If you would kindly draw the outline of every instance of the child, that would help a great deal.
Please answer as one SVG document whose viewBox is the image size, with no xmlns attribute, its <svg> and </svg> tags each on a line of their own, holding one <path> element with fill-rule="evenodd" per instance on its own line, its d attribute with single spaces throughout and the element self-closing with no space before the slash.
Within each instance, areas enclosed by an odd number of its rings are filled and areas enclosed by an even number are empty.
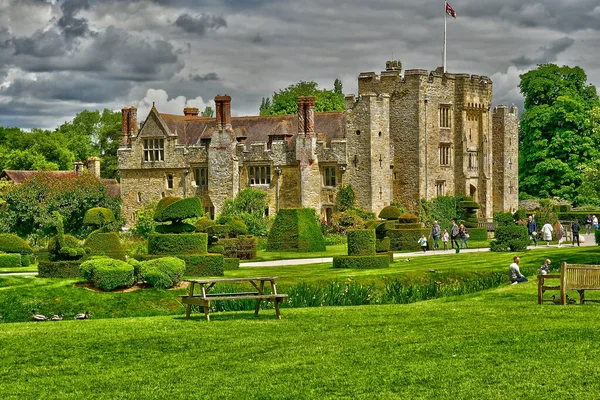
<svg viewBox="0 0 600 400">
<path fill-rule="evenodd" d="M 421 238 L 418 241 L 419 245 L 420 245 L 423 252 L 426 252 L 427 248 L 427 239 L 424 233 Z"/>
<path fill-rule="evenodd" d="M 448 232 L 445 228 L 442 237 L 442 241 L 444 246 L 444 250 L 448 250 L 448 245 L 447 247 L 449 237 L 449 233 Z"/>
<path fill-rule="evenodd" d="M 541 275 L 546 275 L 548 274 L 551 262 L 551 260 L 550 259 L 546 259 L 544 263 L 540 268 L 539 270 Z"/>
</svg>

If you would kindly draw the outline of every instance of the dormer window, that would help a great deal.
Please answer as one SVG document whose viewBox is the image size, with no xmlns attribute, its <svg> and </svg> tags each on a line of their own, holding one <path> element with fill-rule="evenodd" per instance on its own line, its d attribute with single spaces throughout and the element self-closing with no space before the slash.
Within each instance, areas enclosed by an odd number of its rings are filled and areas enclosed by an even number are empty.
<svg viewBox="0 0 600 400">
<path fill-rule="evenodd" d="M 143 150 L 144 162 L 149 162 L 164 161 L 164 139 L 144 139 L 144 146 Z"/>
</svg>

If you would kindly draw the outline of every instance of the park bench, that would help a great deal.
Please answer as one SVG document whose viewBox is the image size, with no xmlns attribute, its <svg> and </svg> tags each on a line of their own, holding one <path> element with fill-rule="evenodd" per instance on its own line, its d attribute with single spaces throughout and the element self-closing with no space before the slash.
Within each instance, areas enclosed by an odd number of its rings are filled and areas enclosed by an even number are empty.
<svg viewBox="0 0 600 400">
<path fill-rule="evenodd" d="M 186 280 L 189 284 L 189 294 L 180 296 L 182 303 L 186 305 L 186 318 L 190 318 L 191 308 L 192 305 L 197 305 L 202 307 L 207 320 L 210 321 L 209 313 L 211 301 L 228 300 L 256 300 L 255 310 L 255 314 L 258 314 L 260 309 L 260 302 L 264 300 L 273 300 L 277 318 L 281 319 L 279 307 L 279 303 L 284 302 L 288 295 L 286 294 L 278 294 L 275 282 L 279 277 L 258 277 L 254 278 L 217 278 L 198 280 Z M 254 291 L 228 293 L 210 293 L 218 283 L 249 283 L 254 287 Z M 271 290 L 270 294 L 264 291 L 266 282 L 270 282 Z M 194 293 L 196 285 L 200 287 L 199 293 Z"/>
<path fill-rule="evenodd" d="M 585 290 L 600 290 L 600 265 L 569 264 L 563 262 L 561 268 L 561 274 L 556 274 L 538 275 L 538 304 L 545 302 L 552 301 L 563 305 L 567 304 L 567 290 L 577 290 L 580 296 L 580 304 L 585 304 Z M 543 295 L 547 290 L 556 290 L 560 292 L 560 296 L 558 302 L 555 300 L 544 300 Z M 559 279 L 559 284 L 548 285 L 545 281 L 549 279 Z M 590 301 L 597 301 L 595 300 L 587 300 Z"/>
</svg>

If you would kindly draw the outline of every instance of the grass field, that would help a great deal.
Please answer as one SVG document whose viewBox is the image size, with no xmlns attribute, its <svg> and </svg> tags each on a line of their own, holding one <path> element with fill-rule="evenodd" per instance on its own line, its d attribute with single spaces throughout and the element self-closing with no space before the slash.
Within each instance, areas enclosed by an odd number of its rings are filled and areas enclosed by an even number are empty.
<svg viewBox="0 0 600 400">
<path fill-rule="evenodd" d="M 519 285 L 509 285 L 471 295 L 402 305 L 285 309 L 281 321 L 274 319 L 274 310 L 266 311 L 256 318 L 249 312 L 216 313 L 208 323 L 196 315 L 190 320 L 171 316 L 32 323 L 0 323 L 0 392 L 5 399 L 41 398 L 158 399 L 200 398 L 205 399 L 276 399 L 355 398 L 359 399 L 454 398 L 500 399 L 515 398 L 595 399 L 600 391 L 599 305 L 572 306 L 536 305 L 536 282 Z"/>
</svg>

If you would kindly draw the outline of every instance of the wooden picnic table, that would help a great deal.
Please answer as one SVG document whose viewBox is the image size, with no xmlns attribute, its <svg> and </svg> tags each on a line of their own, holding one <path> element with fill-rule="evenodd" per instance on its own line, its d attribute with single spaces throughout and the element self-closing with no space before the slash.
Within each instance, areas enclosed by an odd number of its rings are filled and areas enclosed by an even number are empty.
<svg viewBox="0 0 600 400">
<path fill-rule="evenodd" d="M 288 295 L 277 293 L 276 281 L 279 277 L 254 277 L 250 278 L 218 278 L 196 279 L 185 280 L 189 285 L 189 294 L 180 296 L 183 304 L 186 304 L 186 318 L 190 318 L 191 308 L 192 305 L 197 305 L 202 307 L 206 318 L 209 322 L 210 301 L 227 300 L 240 300 L 249 299 L 256 300 L 255 310 L 255 314 L 258 314 L 260 309 L 260 302 L 263 300 L 273 300 L 277 318 L 281 319 L 279 307 L 279 302 L 284 302 Z M 243 292 L 225 293 L 219 293 L 211 292 L 219 283 L 248 283 L 256 290 Z M 265 293 L 265 283 L 270 283 L 271 293 Z M 199 290 L 195 291 L 198 286 Z"/>
</svg>

